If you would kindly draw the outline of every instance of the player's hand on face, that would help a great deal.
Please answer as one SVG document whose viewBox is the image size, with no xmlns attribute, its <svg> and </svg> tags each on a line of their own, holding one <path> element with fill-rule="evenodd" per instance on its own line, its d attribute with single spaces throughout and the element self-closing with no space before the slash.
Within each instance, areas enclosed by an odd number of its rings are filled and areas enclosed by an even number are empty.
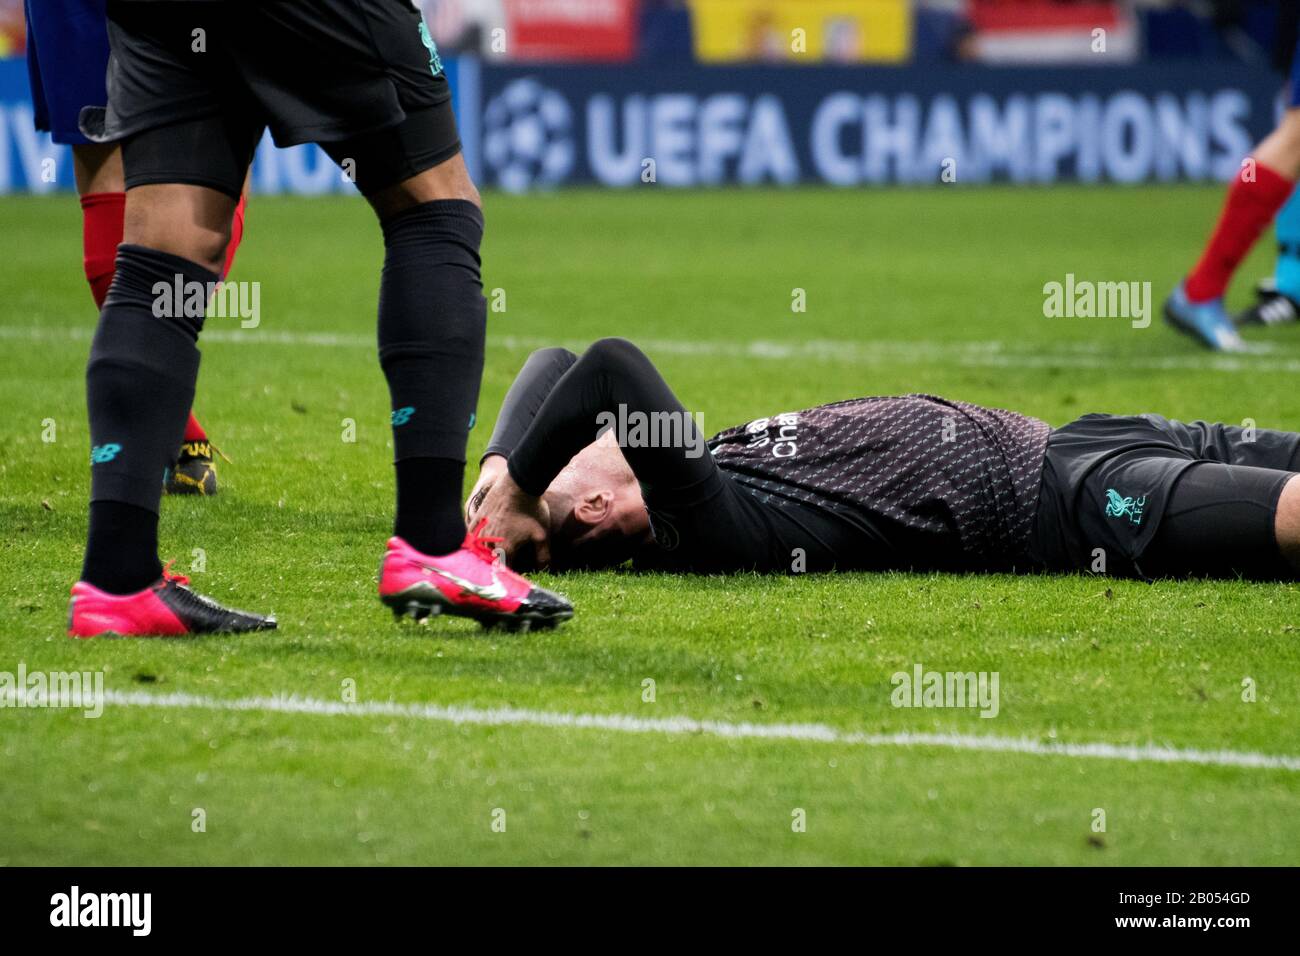
<svg viewBox="0 0 1300 956">
<path fill-rule="evenodd" d="M 472 527 L 475 523 L 485 497 L 490 489 L 502 474 L 507 473 L 507 459 L 500 455 L 490 455 L 482 461 L 478 478 L 467 499 L 465 507 L 465 514 L 467 526 Z"/>
<path fill-rule="evenodd" d="M 550 560 L 548 541 L 549 513 L 545 500 L 529 495 L 519 488 L 507 471 L 503 472 L 489 487 L 475 515 L 476 520 L 487 519 L 485 532 L 488 536 L 499 537 L 508 562 L 525 549 L 531 548 L 539 567 L 546 567 Z"/>
</svg>

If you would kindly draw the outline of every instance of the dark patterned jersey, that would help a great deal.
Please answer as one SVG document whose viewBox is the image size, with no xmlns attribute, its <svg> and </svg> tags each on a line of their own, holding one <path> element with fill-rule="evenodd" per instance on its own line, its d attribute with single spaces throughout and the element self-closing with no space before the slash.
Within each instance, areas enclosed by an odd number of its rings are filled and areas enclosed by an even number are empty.
<svg viewBox="0 0 1300 956">
<path fill-rule="evenodd" d="M 843 563 L 867 567 L 997 568 L 1022 558 L 1036 507 L 1049 428 L 1045 422 L 1018 414 L 920 394 L 900 397 L 860 398 L 759 419 L 721 432 L 708 441 L 719 469 L 761 501 L 802 503 L 853 525 L 866 534 L 863 556 Z"/>
</svg>

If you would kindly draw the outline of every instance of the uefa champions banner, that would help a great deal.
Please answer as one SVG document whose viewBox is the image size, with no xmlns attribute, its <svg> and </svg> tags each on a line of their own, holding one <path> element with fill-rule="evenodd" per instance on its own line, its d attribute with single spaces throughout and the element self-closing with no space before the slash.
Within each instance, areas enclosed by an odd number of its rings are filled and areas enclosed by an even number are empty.
<svg viewBox="0 0 1300 956">
<path fill-rule="evenodd" d="M 465 145 L 479 182 L 515 191 L 593 184 L 611 187 L 672 187 L 820 183 L 838 186 L 939 183 L 1141 182 L 1227 180 L 1248 152 L 1273 126 L 1280 82 L 1267 70 L 1225 65 L 1146 66 L 1077 68 L 907 67 L 504 66 L 461 61 L 460 116 L 471 121 Z"/>
<path fill-rule="evenodd" d="M 895 67 L 509 66 L 444 59 L 455 100 L 466 158 L 479 184 L 517 191 L 587 184 L 621 188 L 816 183 L 844 186 L 889 184 L 1222 181 L 1233 175 L 1246 152 L 1274 125 L 1279 82 L 1266 70 L 1224 65 L 1050 69 L 970 67 Z M 25 63 L 13 58 L 0 60 L 0 194 L 73 189 L 70 151 L 33 130 Z M 316 146 L 278 150 L 266 138 L 257 152 L 252 180 L 256 193 L 355 194 L 355 189 Z"/>
</svg>

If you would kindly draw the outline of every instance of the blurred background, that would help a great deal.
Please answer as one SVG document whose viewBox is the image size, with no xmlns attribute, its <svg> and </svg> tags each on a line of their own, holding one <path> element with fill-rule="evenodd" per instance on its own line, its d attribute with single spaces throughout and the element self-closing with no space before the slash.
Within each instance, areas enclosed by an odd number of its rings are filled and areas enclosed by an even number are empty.
<svg viewBox="0 0 1300 956">
<path fill-rule="evenodd" d="M 480 183 L 517 192 L 579 184 L 622 187 L 652 182 L 668 187 L 816 183 L 844 186 L 936 182 L 1135 182 L 1226 179 L 1253 142 L 1271 129 L 1282 70 L 1293 48 L 1297 4 L 1283 0 L 525 0 L 421 0 L 420 5 L 454 87 L 467 158 Z M 41 192 L 70 187 L 68 152 L 32 130 L 25 68 L 22 0 L 0 0 L 0 192 Z M 315 147 L 276 151 L 266 142 L 255 167 L 254 190 L 306 194 L 351 191 Z"/>
</svg>

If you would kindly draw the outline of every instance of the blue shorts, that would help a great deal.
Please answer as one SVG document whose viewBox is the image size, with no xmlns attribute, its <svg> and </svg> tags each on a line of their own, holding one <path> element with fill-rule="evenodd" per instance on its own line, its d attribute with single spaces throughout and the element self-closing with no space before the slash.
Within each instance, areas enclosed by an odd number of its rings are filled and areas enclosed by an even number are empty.
<svg viewBox="0 0 1300 956">
<path fill-rule="evenodd" d="M 90 142 L 79 130 L 78 117 L 83 106 L 103 106 L 107 103 L 106 76 L 110 52 L 106 23 L 106 0 L 25 0 L 27 28 L 27 57 L 36 129 L 51 132 L 54 142 L 64 144 L 86 144 Z"/>
</svg>

